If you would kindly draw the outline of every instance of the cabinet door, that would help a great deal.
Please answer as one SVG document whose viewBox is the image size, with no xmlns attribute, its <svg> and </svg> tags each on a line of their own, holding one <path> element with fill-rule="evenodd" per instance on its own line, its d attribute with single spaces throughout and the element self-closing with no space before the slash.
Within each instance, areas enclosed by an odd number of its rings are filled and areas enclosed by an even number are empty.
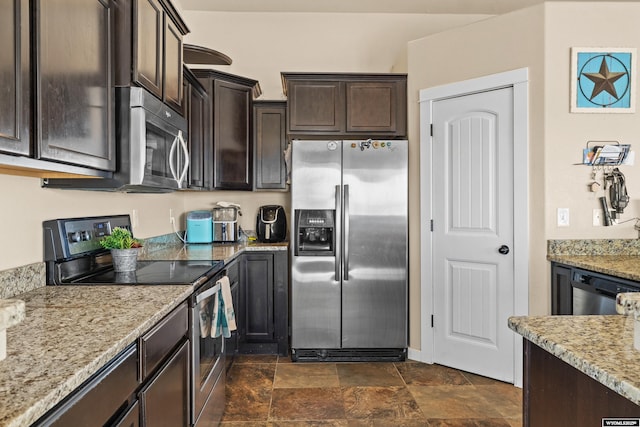
<svg viewBox="0 0 640 427">
<path fill-rule="evenodd" d="M 189 368 L 189 344 L 187 340 L 176 352 L 147 387 L 142 390 L 140 397 L 142 403 L 143 421 L 142 425 L 149 427 L 162 426 L 188 426 L 190 413 Z"/>
<path fill-rule="evenodd" d="M 0 87 L 2 91 L 0 98 L 0 151 L 16 154 L 31 155 L 30 136 L 30 87 L 29 22 L 29 0 L 8 0 L 0 3 L 0 38 L 3 42 L 0 51 Z"/>
<path fill-rule="evenodd" d="M 336 81 L 290 81 L 287 88 L 288 98 L 288 125 L 291 133 L 301 132 L 324 133 L 339 133 L 344 129 L 345 121 L 345 104 L 343 83 Z"/>
<path fill-rule="evenodd" d="M 114 427 L 139 427 L 140 423 L 140 406 L 137 400 L 134 404 L 119 421 L 117 421 Z"/>
<path fill-rule="evenodd" d="M 214 153 L 214 189 L 252 190 L 252 171 L 253 153 L 251 140 L 252 88 L 239 84 L 215 79 L 214 90 L 214 118 L 213 127 L 214 141 L 213 145 Z"/>
<path fill-rule="evenodd" d="M 551 315 L 570 315 L 573 313 L 572 302 L 572 289 L 570 281 L 571 277 L 571 269 L 563 266 L 552 263 L 552 276 L 551 280 L 552 292 L 552 310 Z"/>
<path fill-rule="evenodd" d="M 71 0 L 36 0 L 36 32 L 37 71 L 36 76 L 38 144 L 40 158 L 106 170 L 115 170 L 115 138 L 112 37 L 112 8 L 110 0 L 94 0 L 79 2 Z"/>
<path fill-rule="evenodd" d="M 161 99 L 163 95 L 162 89 L 163 83 L 163 66 L 164 60 L 163 55 L 164 51 L 163 46 L 163 41 L 164 15 L 162 7 L 157 0 L 139 0 L 135 1 L 134 52 L 133 79 Z"/>
<path fill-rule="evenodd" d="M 368 81 L 364 82 L 346 82 L 346 133 L 382 133 L 392 135 L 404 135 L 406 131 L 406 86 L 403 81 Z"/>
<path fill-rule="evenodd" d="M 248 252 L 245 256 L 245 274 L 243 278 L 243 285 L 244 295 L 242 296 L 244 304 L 244 342 L 274 342 L 274 303 L 273 254 L 267 253 L 248 254 Z"/>
<path fill-rule="evenodd" d="M 189 132 L 188 136 L 189 142 L 190 163 L 189 170 L 189 186 L 196 188 L 204 188 L 205 184 L 204 179 L 205 153 L 204 145 L 208 124 L 206 117 L 206 95 L 198 91 L 190 85 L 186 85 L 185 97 L 186 101 L 185 113 L 189 123 Z"/>
<path fill-rule="evenodd" d="M 183 79 L 183 46 L 181 33 L 168 17 L 165 17 L 165 30 L 164 35 L 165 39 L 164 64 L 164 99 L 166 103 L 180 113 L 183 114 L 182 104 L 183 96 L 183 87 L 182 83 Z"/>
<path fill-rule="evenodd" d="M 254 107 L 254 134 L 255 156 L 255 189 L 286 189 L 286 169 L 284 159 L 284 151 L 286 147 L 286 103 L 263 103 L 255 102 Z"/>
</svg>

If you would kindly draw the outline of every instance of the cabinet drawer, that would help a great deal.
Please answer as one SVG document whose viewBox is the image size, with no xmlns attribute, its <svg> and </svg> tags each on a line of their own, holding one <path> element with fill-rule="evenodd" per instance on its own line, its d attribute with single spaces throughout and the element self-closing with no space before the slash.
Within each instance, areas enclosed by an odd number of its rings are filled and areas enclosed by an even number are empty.
<svg viewBox="0 0 640 427">
<path fill-rule="evenodd" d="M 142 376 L 144 379 L 154 371 L 188 332 L 188 310 L 186 302 L 184 302 L 155 326 L 151 330 L 141 337 Z"/>
<path fill-rule="evenodd" d="M 81 426 L 104 425 L 113 417 L 128 406 L 134 391 L 138 386 L 137 374 L 138 360 L 138 349 L 136 345 L 132 345 L 118 356 L 68 398 L 46 417 L 37 422 L 33 426 Z"/>
</svg>

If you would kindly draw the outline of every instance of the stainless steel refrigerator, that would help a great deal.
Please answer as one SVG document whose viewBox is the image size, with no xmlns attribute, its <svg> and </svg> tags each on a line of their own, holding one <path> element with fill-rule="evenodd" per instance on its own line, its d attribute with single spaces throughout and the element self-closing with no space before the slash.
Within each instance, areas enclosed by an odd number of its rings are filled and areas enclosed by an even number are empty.
<svg viewBox="0 0 640 427">
<path fill-rule="evenodd" d="M 293 360 L 405 360 L 408 330 L 408 142 L 392 140 L 317 141 L 294 140 L 292 144 L 292 232 L 291 319 Z"/>
</svg>

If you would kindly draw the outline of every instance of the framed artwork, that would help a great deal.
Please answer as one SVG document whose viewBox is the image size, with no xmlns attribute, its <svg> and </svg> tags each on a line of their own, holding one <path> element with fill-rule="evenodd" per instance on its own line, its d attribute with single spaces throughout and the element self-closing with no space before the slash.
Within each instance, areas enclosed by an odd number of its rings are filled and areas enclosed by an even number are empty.
<svg viewBox="0 0 640 427">
<path fill-rule="evenodd" d="M 582 113 L 635 113 L 635 76 L 637 72 L 635 68 L 636 54 L 636 48 L 571 48 L 571 112 Z"/>
</svg>

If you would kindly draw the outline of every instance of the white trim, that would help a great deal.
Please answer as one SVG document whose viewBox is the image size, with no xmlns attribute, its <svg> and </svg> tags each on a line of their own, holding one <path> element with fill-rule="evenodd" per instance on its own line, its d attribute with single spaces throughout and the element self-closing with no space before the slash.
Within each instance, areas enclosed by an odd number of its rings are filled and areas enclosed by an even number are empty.
<svg viewBox="0 0 640 427">
<path fill-rule="evenodd" d="M 433 293 L 432 266 L 433 249 L 430 222 L 432 215 L 431 191 L 432 181 L 432 138 L 430 132 L 432 121 L 432 106 L 434 101 L 506 87 L 513 87 L 514 117 L 514 212 L 525 212 L 525 215 L 514 215 L 514 315 L 527 315 L 529 303 L 529 265 L 528 168 L 528 68 L 524 68 L 505 72 L 431 88 L 420 90 L 420 152 L 421 260 L 421 351 L 411 355 L 417 359 L 427 363 L 433 363 L 433 348 L 434 336 L 430 318 L 433 313 L 432 300 Z M 522 388 L 522 340 L 517 336 L 514 340 L 514 384 Z"/>
<path fill-rule="evenodd" d="M 415 349 L 411 348 L 408 348 L 408 351 L 407 356 L 408 360 L 421 361 L 421 354 L 420 350 Z"/>
</svg>

